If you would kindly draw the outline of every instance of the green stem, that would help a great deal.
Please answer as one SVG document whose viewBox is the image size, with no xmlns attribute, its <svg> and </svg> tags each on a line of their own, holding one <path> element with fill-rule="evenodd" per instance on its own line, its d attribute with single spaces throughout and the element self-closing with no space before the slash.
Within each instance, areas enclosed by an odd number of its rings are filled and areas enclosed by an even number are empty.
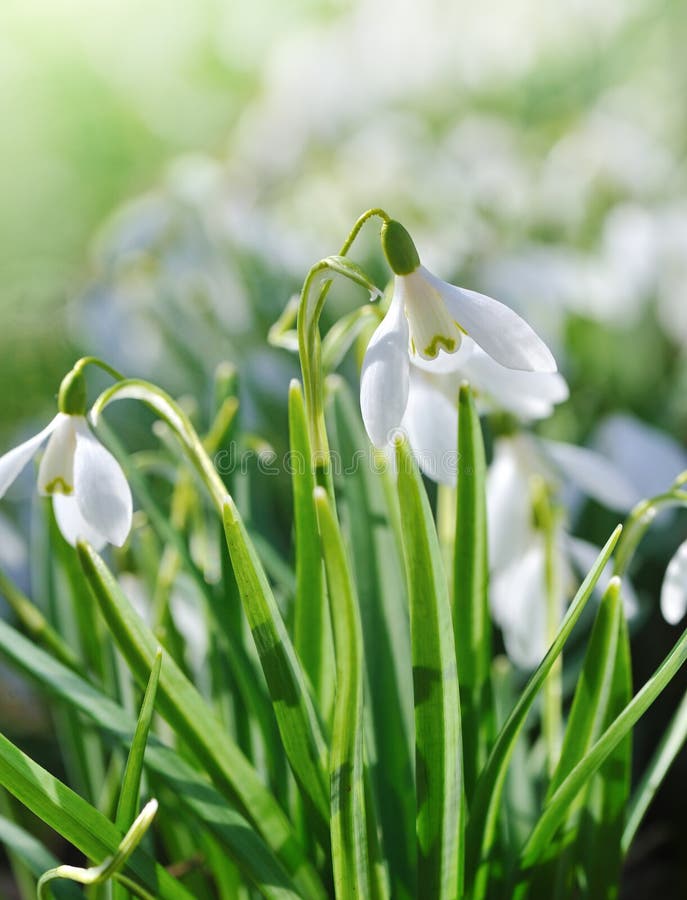
<svg viewBox="0 0 687 900">
<path fill-rule="evenodd" d="M 659 511 L 673 505 L 687 505 L 687 491 L 678 489 L 682 479 L 681 475 L 669 491 L 638 503 L 630 513 L 626 522 L 623 533 L 617 547 L 614 563 L 614 575 L 622 576 L 626 571 L 640 542 Z"/>
<path fill-rule="evenodd" d="M 95 365 L 110 375 L 116 380 L 120 381 L 125 379 L 125 376 L 113 367 L 97 357 L 91 356 L 87 356 L 79 359 L 74 365 L 73 370 L 80 373 L 89 365 Z"/>
<path fill-rule="evenodd" d="M 324 389 L 321 359 L 321 340 L 318 326 L 321 313 L 332 282 L 331 278 L 323 280 L 314 307 L 310 308 L 309 299 L 316 277 L 327 271 L 346 275 L 367 288 L 376 289 L 359 270 L 342 268 L 341 262 L 348 252 L 363 226 L 370 218 L 379 217 L 385 223 L 391 219 L 385 211 L 375 208 L 367 211 L 358 218 L 342 247 L 338 257 L 328 257 L 315 264 L 307 274 L 301 293 L 298 309 L 297 328 L 299 353 L 303 377 L 306 406 L 310 421 L 312 449 L 317 470 L 328 468 L 329 448 L 324 417 Z M 323 485 L 331 492 L 331 475 L 322 477 Z"/>
</svg>

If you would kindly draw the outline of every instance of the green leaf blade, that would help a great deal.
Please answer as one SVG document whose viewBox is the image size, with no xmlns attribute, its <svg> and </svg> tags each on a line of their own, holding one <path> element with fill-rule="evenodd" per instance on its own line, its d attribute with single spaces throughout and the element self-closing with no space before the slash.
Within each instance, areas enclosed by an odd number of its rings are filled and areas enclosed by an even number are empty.
<svg viewBox="0 0 687 900">
<path fill-rule="evenodd" d="M 358 605 L 340 530 L 325 489 L 316 488 L 315 499 L 331 607 L 336 659 L 336 691 L 330 756 L 331 828 L 334 881 L 337 900 L 352 900 L 370 898 L 370 878 L 363 770 L 363 675 L 362 630 Z"/>
<path fill-rule="evenodd" d="M 491 632 L 491 618 L 488 600 L 488 558 L 486 496 L 486 460 L 480 420 L 469 386 L 464 384 L 460 387 L 458 405 L 458 450 L 457 505 L 453 581 L 453 618 L 461 704 L 466 797 L 469 805 L 479 773 L 484 764 L 492 737 L 493 715 L 490 694 L 490 678 L 492 653 Z"/>
<path fill-rule="evenodd" d="M 451 900 L 462 893 L 463 849 L 463 796 L 460 706 L 454 642 L 448 588 L 435 527 L 425 490 L 407 441 L 401 439 L 396 446 L 399 496 L 409 590 L 416 736 L 416 823 L 418 862 L 418 884 L 425 895 L 440 900 Z"/>
</svg>

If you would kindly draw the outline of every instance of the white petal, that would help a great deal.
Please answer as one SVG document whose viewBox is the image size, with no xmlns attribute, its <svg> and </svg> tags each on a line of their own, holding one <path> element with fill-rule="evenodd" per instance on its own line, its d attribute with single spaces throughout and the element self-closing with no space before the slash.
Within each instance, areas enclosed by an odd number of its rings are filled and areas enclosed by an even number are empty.
<svg viewBox="0 0 687 900">
<path fill-rule="evenodd" d="M 396 291 L 403 301 L 408 322 L 412 357 L 430 361 L 437 360 L 442 353 L 451 355 L 458 350 L 462 342 L 462 332 L 443 299 L 442 293 L 438 290 L 434 282 L 426 279 L 424 267 L 420 267 L 411 274 L 396 277 Z"/>
<path fill-rule="evenodd" d="M 493 618 L 502 630 L 507 653 L 514 663 L 524 669 L 534 669 L 547 651 L 546 632 L 545 556 L 542 540 L 536 537 L 526 553 L 514 561 L 496 577 L 491 580 L 490 599 Z"/>
<path fill-rule="evenodd" d="M 409 384 L 408 327 L 402 301 L 395 295 L 388 312 L 372 336 L 364 357 L 361 375 L 361 388 L 360 397 L 362 417 L 370 439 L 376 447 L 384 447 L 400 424 L 407 405 Z"/>
<path fill-rule="evenodd" d="M 446 381 L 446 375 L 441 379 L 428 375 L 413 365 L 410 369 L 410 378 L 407 408 L 401 426 L 408 436 L 409 441 L 420 468 L 429 478 L 442 483 L 455 485 L 458 460 L 457 444 L 458 422 L 457 408 L 458 380 L 450 377 L 449 383 L 455 385 L 455 396 L 451 400 L 451 394 L 440 381 Z"/>
<path fill-rule="evenodd" d="M 497 441 L 494 450 L 494 458 L 487 475 L 487 511 L 490 567 L 496 570 L 501 569 L 523 554 L 531 541 L 533 530 L 533 517 L 529 483 L 529 473 L 520 465 L 514 442 L 510 439 L 504 438 Z"/>
<path fill-rule="evenodd" d="M 442 349 L 435 359 L 428 360 L 417 354 L 411 357 L 412 364 L 418 368 L 433 374 L 444 374 L 462 372 L 472 356 L 478 349 L 475 343 L 467 336 L 463 335 L 459 348 L 454 353 L 447 353 Z"/>
<path fill-rule="evenodd" d="M 98 551 L 102 549 L 108 540 L 85 520 L 80 511 L 75 497 L 62 494 L 53 494 L 53 509 L 57 523 L 64 538 L 70 545 L 75 546 L 78 539 L 85 539 Z"/>
<path fill-rule="evenodd" d="M 76 434 L 73 416 L 62 414 L 60 421 L 50 437 L 39 466 L 37 484 L 39 492 L 45 497 L 57 493 L 72 494 L 74 487 L 73 471 L 74 467 L 74 454 L 76 447 Z"/>
<path fill-rule="evenodd" d="M 650 497 L 661 493 L 687 466 L 687 453 L 682 445 L 664 432 L 652 427 L 630 415 L 614 414 L 603 421 L 597 429 L 592 442 L 595 449 L 608 457 L 634 486 L 640 497 Z"/>
<path fill-rule="evenodd" d="M 676 625 L 681 621 L 687 612 L 687 541 L 680 546 L 668 565 L 662 586 L 660 604 L 663 617 L 670 625 Z"/>
<path fill-rule="evenodd" d="M 473 291 L 447 284 L 425 270 L 426 277 L 433 282 L 442 295 L 449 311 L 457 322 L 478 345 L 500 364 L 510 369 L 543 372 L 555 372 L 557 367 L 554 357 L 544 342 L 524 320 L 509 307 L 490 297 Z"/>
<path fill-rule="evenodd" d="M 62 414 L 58 414 L 43 430 L 33 437 L 4 454 L 0 459 L 0 497 L 4 496 L 5 492 L 17 477 L 25 466 L 38 450 L 40 446 L 56 428 L 61 420 Z"/>
<path fill-rule="evenodd" d="M 538 443 L 545 453 L 571 482 L 578 487 L 587 495 L 612 510 L 620 512 L 628 512 L 641 498 L 634 487 L 614 464 L 605 457 L 591 449 L 561 442 L 542 440 Z"/>
<path fill-rule="evenodd" d="M 112 544 L 120 547 L 125 541 L 131 528 L 132 516 L 132 498 L 130 489 L 120 465 L 106 448 L 97 440 L 84 421 L 77 423 L 76 436 L 76 449 L 74 461 L 74 480 L 75 496 L 83 517 Z"/>
<path fill-rule="evenodd" d="M 554 405 L 568 399 L 569 393 L 567 382 L 560 373 L 533 372 L 513 370 L 499 364 L 481 349 L 477 348 L 464 364 L 462 374 L 473 386 L 478 393 L 483 392 L 490 396 L 496 406 L 525 420 L 530 420 L 544 418 L 552 413 Z"/>
</svg>

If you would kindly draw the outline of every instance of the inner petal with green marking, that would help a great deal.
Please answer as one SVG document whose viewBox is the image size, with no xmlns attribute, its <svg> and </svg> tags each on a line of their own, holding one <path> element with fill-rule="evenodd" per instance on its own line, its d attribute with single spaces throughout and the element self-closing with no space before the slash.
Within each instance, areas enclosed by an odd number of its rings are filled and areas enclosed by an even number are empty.
<svg viewBox="0 0 687 900">
<path fill-rule="evenodd" d="M 441 350 L 449 354 L 456 352 L 460 348 L 463 330 L 451 316 L 440 293 L 419 272 L 397 278 L 404 302 L 406 315 L 409 323 L 411 352 L 431 361 L 436 358 Z"/>
</svg>

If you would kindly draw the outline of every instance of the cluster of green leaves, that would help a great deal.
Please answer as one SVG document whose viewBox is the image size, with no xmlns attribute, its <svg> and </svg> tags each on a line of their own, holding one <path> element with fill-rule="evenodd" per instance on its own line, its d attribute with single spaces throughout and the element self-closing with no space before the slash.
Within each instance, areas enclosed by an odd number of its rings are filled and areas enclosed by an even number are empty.
<svg viewBox="0 0 687 900">
<path fill-rule="evenodd" d="M 82 853 L 92 868 L 60 867 L 49 851 L 27 832 L 13 802 L 2 804 L 0 836 L 27 891 L 48 867 L 42 896 L 78 897 L 74 881 L 89 885 L 89 897 L 104 897 L 113 878 L 116 900 L 132 897 L 188 898 L 407 898 L 614 897 L 622 860 L 644 811 L 684 734 L 684 712 L 662 746 L 656 762 L 631 798 L 631 729 L 687 659 L 687 632 L 649 681 L 634 696 L 620 581 L 613 578 L 600 603 L 557 757 L 547 772 L 536 772 L 541 694 L 617 543 L 617 528 L 580 586 L 545 657 L 521 691 L 505 658 L 494 658 L 489 614 L 484 451 L 480 423 L 469 389 L 461 388 L 459 403 L 460 458 L 454 520 L 440 542 L 431 505 L 408 444 L 399 439 L 393 471 L 371 456 L 355 402 L 339 378 L 329 381 L 328 430 L 340 467 L 326 472 L 314 464 L 301 385 L 289 390 L 290 466 L 294 499 L 293 568 L 253 529 L 250 503 L 252 482 L 270 477 L 243 466 L 221 480 L 208 464 L 212 454 L 232 441 L 247 446 L 239 424 L 235 377 L 223 369 L 217 382 L 213 416 L 202 443 L 177 405 L 144 382 L 121 383 L 120 396 L 145 401 L 181 437 L 183 451 L 195 462 L 198 479 L 167 441 L 161 455 L 121 456 L 142 512 L 129 546 L 110 566 L 86 543 L 68 548 L 50 522 L 35 566 L 33 603 L 4 578 L 0 585 L 20 621 L 20 631 L 0 620 L 0 651 L 7 662 L 35 681 L 53 702 L 51 707 L 69 788 L 6 738 L 0 737 L 0 786 Z M 172 599 L 175 582 L 183 576 L 194 588 L 196 625 L 208 638 L 207 656 L 201 672 L 194 669 Z M 148 602 L 146 620 L 134 606 L 112 569 L 136 575 Z M 158 800 L 154 844 L 134 822 L 144 794 Z M 146 689 L 138 717 L 136 689 Z"/>
</svg>

